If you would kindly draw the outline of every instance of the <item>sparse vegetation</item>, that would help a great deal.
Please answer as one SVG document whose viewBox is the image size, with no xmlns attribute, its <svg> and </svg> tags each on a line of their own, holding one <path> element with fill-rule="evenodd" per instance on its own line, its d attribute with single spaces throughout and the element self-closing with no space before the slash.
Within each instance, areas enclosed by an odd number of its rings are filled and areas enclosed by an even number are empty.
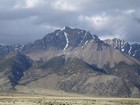
<svg viewBox="0 0 140 105">
<path fill-rule="evenodd" d="M 0 98 L 0 105 L 140 105 L 140 99 L 128 98 L 129 99 L 125 98 L 99 98 L 83 97 L 23 97 L 25 96 L 21 97 L 13 97 L 15 96 L 11 97 L 7 96 L 8 97 L 3 96 L 1 97 Z"/>
</svg>

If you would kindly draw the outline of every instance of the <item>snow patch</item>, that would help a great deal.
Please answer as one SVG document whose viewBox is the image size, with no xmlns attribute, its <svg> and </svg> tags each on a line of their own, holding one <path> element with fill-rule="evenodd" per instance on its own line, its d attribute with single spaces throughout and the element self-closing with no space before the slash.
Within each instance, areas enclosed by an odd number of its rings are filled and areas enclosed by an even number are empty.
<svg viewBox="0 0 140 105">
<path fill-rule="evenodd" d="M 80 34 L 79 30 L 78 33 L 79 34 Z"/>
<path fill-rule="evenodd" d="M 64 48 L 65 51 L 68 46 L 69 40 L 68 39 L 68 35 L 65 31 L 64 33 L 66 40 L 66 44 Z"/>
<path fill-rule="evenodd" d="M 56 36 L 60 35 L 58 34 L 60 33 L 56 33 Z"/>
<path fill-rule="evenodd" d="M 85 46 L 88 42 L 87 40 L 85 43 Z"/>
<path fill-rule="evenodd" d="M 18 51 L 18 48 L 13 49 L 16 51 Z"/>
<path fill-rule="evenodd" d="M 134 54 L 131 56 L 135 56 L 137 52 L 137 50 L 135 50 Z"/>
<path fill-rule="evenodd" d="M 92 42 L 93 42 L 93 40 L 89 41 Z"/>
<path fill-rule="evenodd" d="M 62 31 L 65 30 L 66 27 L 64 27 L 60 30 Z"/>
<path fill-rule="evenodd" d="M 94 35 L 91 35 L 94 40 L 96 39 Z"/>
<path fill-rule="evenodd" d="M 82 47 L 83 49 L 85 44 L 86 45 L 88 42 L 88 39 Z"/>
<path fill-rule="evenodd" d="M 130 46 L 130 48 L 128 52 L 129 55 L 131 55 L 132 46 Z"/>
<path fill-rule="evenodd" d="M 124 52 L 124 48 L 122 48 L 121 51 Z"/>
<path fill-rule="evenodd" d="M 22 45 L 21 48 L 22 49 L 26 46 L 24 45 Z"/>
<path fill-rule="evenodd" d="M 76 54 L 78 52 L 76 51 L 73 53 Z"/>
<path fill-rule="evenodd" d="M 86 31 L 83 38 L 80 43 L 80 44 L 84 42 L 83 41 L 86 35 Z M 82 32 L 81 31 L 81 33 L 82 33 Z"/>
<path fill-rule="evenodd" d="M 83 29 L 82 31 L 81 29 L 81 33 L 84 33 Z"/>
</svg>

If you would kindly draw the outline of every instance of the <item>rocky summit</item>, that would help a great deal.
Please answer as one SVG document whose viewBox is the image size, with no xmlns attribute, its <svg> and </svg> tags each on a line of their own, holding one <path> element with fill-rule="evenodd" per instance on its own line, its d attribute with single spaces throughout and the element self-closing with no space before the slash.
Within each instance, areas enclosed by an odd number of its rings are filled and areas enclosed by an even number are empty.
<svg viewBox="0 0 140 105">
<path fill-rule="evenodd" d="M 140 60 L 140 44 L 139 43 L 129 44 L 129 43 L 125 41 L 120 39 L 115 38 L 113 39 L 106 39 L 104 42 L 119 50 L 126 54 L 135 58 L 139 60 Z"/>
<path fill-rule="evenodd" d="M 120 39 L 114 38 L 115 39 L 100 40 L 97 35 L 92 34 L 88 31 L 76 28 L 65 27 L 50 33 L 46 34 L 43 38 L 36 40 L 30 44 L 20 45 L 0 45 L 0 90 L 5 91 L 14 90 L 18 92 L 29 93 L 44 94 L 46 89 L 82 94 L 93 96 L 110 97 L 140 97 L 140 57 L 139 52 L 140 46 L 138 43 L 132 44 Z M 37 90 L 39 89 L 43 91 L 43 92 Z M 23 90 L 26 88 L 26 91 Z"/>
</svg>

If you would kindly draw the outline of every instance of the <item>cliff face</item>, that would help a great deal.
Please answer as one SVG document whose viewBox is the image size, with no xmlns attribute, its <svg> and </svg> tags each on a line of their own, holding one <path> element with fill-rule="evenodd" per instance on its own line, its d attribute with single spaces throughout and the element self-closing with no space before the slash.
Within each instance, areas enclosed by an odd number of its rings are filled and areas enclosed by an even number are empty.
<svg viewBox="0 0 140 105">
<path fill-rule="evenodd" d="M 120 39 L 115 38 L 113 39 L 108 39 L 104 41 L 104 42 L 108 44 L 114 48 L 115 48 L 130 56 L 136 58 L 134 59 L 140 60 L 140 44 L 136 43 L 132 44 L 129 44 L 129 43 L 125 41 Z"/>
</svg>

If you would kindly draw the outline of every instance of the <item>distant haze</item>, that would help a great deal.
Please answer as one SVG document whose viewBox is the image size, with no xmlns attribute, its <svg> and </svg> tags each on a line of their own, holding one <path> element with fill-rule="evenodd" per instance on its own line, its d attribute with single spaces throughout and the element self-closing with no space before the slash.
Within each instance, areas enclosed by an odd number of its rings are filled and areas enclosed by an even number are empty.
<svg viewBox="0 0 140 105">
<path fill-rule="evenodd" d="M 61 29 L 62 27 L 67 26 L 75 27 L 87 30 L 103 39 L 107 38 L 111 38 L 115 37 L 123 39 L 130 42 L 140 42 L 140 0 L 0 0 L 0 43 L 8 44 L 23 43 L 27 43 L 43 37 L 44 35 L 57 29 Z"/>
</svg>

